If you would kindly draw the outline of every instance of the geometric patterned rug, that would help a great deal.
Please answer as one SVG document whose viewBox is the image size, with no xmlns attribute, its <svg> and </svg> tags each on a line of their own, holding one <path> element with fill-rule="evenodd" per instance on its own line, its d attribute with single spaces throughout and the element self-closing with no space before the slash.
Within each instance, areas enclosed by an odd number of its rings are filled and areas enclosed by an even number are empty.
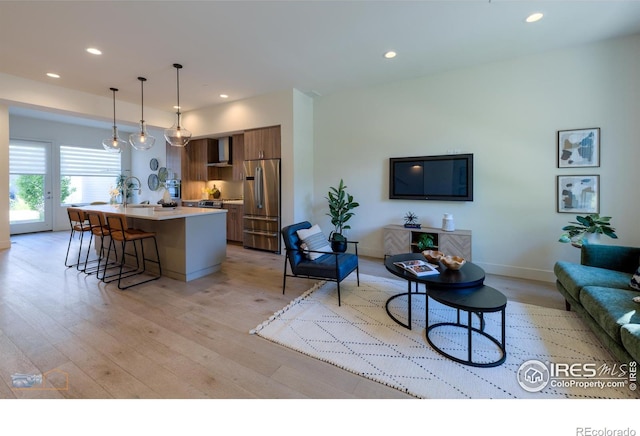
<svg viewBox="0 0 640 436">
<path fill-rule="evenodd" d="M 412 295 L 412 330 L 405 328 L 391 320 L 384 306 L 390 296 L 406 292 L 408 284 L 404 281 L 361 274 L 358 288 L 353 274 L 341 283 L 342 306 L 338 306 L 335 282 L 320 282 L 250 332 L 273 342 L 420 398 L 440 399 L 639 398 L 630 387 L 627 371 L 608 353 L 576 313 L 508 301 L 506 312 L 506 360 L 502 365 L 490 368 L 477 368 L 455 362 L 434 351 L 425 339 L 425 295 Z M 451 355 L 464 357 L 468 338 L 466 329 L 442 327 L 431 332 L 430 337 L 435 344 Z M 496 346 L 481 335 L 473 335 L 473 351 L 491 362 L 500 356 Z M 455 321 L 455 310 L 429 300 L 429 323 Z M 484 315 L 486 332 L 500 338 L 500 313 L 489 313 Z M 406 296 L 394 299 L 389 309 L 397 319 L 406 320 L 407 306 Z M 532 367 L 544 380 L 528 379 Z"/>
</svg>

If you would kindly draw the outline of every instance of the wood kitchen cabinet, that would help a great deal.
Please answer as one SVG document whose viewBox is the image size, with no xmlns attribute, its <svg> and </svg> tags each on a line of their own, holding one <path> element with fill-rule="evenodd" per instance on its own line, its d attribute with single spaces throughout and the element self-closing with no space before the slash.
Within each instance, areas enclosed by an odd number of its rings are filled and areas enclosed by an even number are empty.
<svg viewBox="0 0 640 436">
<path fill-rule="evenodd" d="M 234 181 L 244 181 L 244 162 L 245 158 L 244 141 L 244 134 L 236 134 L 232 136 L 232 175 L 231 179 Z"/>
<path fill-rule="evenodd" d="M 243 217 L 244 209 L 243 205 L 239 204 L 234 204 L 224 203 L 223 206 L 227 211 L 227 240 L 235 242 L 243 242 Z"/>
<path fill-rule="evenodd" d="M 209 139 L 205 139 L 191 140 L 185 148 L 187 153 L 182 157 L 186 159 L 182 163 L 182 179 L 189 181 L 207 181 L 208 179 L 207 165 L 208 147 Z"/>
<path fill-rule="evenodd" d="M 281 157 L 281 137 L 280 126 L 274 126 L 270 127 L 244 130 L 244 160 L 272 159 Z"/>
</svg>

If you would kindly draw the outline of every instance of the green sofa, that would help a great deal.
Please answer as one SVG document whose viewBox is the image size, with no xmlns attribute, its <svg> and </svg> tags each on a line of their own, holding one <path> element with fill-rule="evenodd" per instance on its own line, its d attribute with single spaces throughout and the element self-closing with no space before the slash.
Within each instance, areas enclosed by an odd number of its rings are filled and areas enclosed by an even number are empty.
<svg viewBox="0 0 640 436">
<path fill-rule="evenodd" d="M 565 297 L 567 311 L 572 309 L 579 314 L 600 340 L 618 360 L 624 363 L 634 360 L 640 363 L 640 303 L 633 301 L 634 297 L 640 296 L 640 291 L 634 290 L 630 285 L 631 278 L 638 268 L 640 261 L 640 248 L 605 245 L 584 245 L 581 249 L 581 264 L 559 261 L 554 266 L 557 290 Z"/>
</svg>

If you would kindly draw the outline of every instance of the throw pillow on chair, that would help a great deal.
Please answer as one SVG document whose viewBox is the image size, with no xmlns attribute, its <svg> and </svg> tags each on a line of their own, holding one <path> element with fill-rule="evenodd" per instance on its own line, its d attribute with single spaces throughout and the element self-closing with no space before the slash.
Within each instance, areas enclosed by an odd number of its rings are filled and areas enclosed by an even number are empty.
<svg viewBox="0 0 640 436">
<path fill-rule="evenodd" d="M 332 252 L 332 248 L 323 232 L 317 224 L 314 224 L 311 228 L 298 230 L 297 234 L 301 241 L 301 248 L 305 250 L 305 254 L 310 260 L 314 260 L 324 255 L 323 253 L 317 253 L 312 251 Z"/>
</svg>

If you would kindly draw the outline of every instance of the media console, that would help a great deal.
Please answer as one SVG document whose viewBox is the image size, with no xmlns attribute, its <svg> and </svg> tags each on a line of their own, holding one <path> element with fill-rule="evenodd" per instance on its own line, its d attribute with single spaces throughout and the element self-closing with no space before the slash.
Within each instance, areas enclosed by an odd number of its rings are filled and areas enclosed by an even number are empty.
<svg viewBox="0 0 640 436">
<path fill-rule="evenodd" d="M 441 251 L 446 255 L 459 256 L 468 261 L 472 261 L 472 243 L 470 230 L 464 230 L 446 231 L 439 228 L 423 227 L 419 229 L 413 228 L 406 228 L 402 225 L 388 225 L 383 228 L 384 238 L 383 244 L 385 257 L 404 253 L 419 252 L 417 243 L 421 235 L 425 233 L 432 235 L 434 246 L 429 249 Z"/>
</svg>

